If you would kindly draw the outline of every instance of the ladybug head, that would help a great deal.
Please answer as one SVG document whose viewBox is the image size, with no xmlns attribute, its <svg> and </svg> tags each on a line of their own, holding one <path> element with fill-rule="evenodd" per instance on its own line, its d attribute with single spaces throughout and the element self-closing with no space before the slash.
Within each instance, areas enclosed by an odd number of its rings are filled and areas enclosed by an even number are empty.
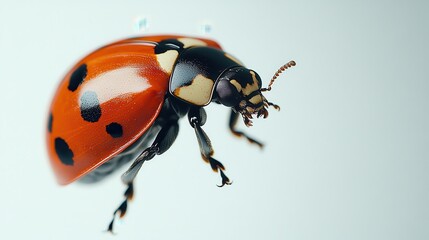
<svg viewBox="0 0 429 240">
<path fill-rule="evenodd" d="M 241 114 L 246 125 L 251 126 L 253 116 L 266 118 L 268 115 L 267 107 L 272 106 L 279 111 L 279 106 L 268 101 L 262 94 L 262 92 L 271 90 L 271 86 L 280 73 L 290 67 L 295 65 L 295 61 L 291 61 L 280 68 L 272 78 L 267 88 L 262 88 L 262 84 L 261 79 L 257 73 L 252 70 L 242 67 L 237 67 L 229 69 L 223 73 L 222 73 L 217 82 L 215 89 L 215 97 L 217 101 L 226 106 L 230 107 L 235 111 Z"/>
</svg>

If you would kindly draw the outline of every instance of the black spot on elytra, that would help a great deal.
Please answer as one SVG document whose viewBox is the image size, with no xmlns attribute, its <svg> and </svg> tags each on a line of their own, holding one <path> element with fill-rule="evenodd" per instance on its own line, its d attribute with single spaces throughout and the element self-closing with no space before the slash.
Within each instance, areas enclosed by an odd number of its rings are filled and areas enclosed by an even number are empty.
<svg viewBox="0 0 429 240">
<path fill-rule="evenodd" d="M 53 119 L 53 115 L 51 112 L 48 119 L 48 130 L 51 134 L 52 130 Z"/>
<path fill-rule="evenodd" d="M 86 121 L 91 122 L 97 122 L 101 116 L 101 108 L 99 104 L 99 101 L 95 92 L 91 91 L 86 91 L 88 92 L 84 92 L 80 99 L 81 103 L 80 108 L 82 118 Z"/>
<path fill-rule="evenodd" d="M 106 126 L 106 131 L 111 137 L 116 138 L 122 137 L 123 133 L 123 129 L 121 125 L 119 123 L 113 122 Z"/>
<path fill-rule="evenodd" d="M 86 64 L 82 64 L 72 73 L 69 82 L 68 89 L 73 92 L 75 91 L 84 80 L 87 75 L 87 66 Z"/>
<path fill-rule="evenodd" d="M 179 41 L 176 39 L 167 39 L 159 42 L 157 46 L 154 48 L 155 54 L 160 54 L 165 52 L 169 50 L 183 50 L 184 44 Z"/>
<path fill-rule="evenodd" d="M 74 164 L 73 156 L 74 156 L 73 152 L 65 140 L 59 137 L 58 136 L 55 140 L 55 150 L 58 156 L 62 163 L 66 165 L 70 165 L 70 166 Z"/>
</svg>

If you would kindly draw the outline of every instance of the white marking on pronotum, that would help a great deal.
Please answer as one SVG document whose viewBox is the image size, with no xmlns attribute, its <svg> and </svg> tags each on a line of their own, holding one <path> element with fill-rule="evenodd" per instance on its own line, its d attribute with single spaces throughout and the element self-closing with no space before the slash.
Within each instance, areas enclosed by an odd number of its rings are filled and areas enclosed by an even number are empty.
<svg viewBox="0 0 429 240">
<path fill-rule="evenodd" d="M 207 46 L 207 43 L 204 42 L 200 40 L 192 38 L 178 38 L 178 42 L 179 41 L 184 44 L 184 48 L 187 48 L 193 46 Z"/>
<path fill-rule="evenodd" d="M 158 62 L 161 68 L 167 73 L 171 73 L 175 62 L 178 56 L 178 52 L 175 50 L 169 50 L 164 53 L 158 54 L 156 55 L 157 59 Z"/>
<path fill-rule="evenodd" d="M 207 78 L 200 74 L 198 74 L 192 81 L 191 85 L 185 86 L 179 88 L 174 91 L 174 95 L 175 95 L 184 100 L 199 106 L 203 106 L 209 103 L 211 99 L 212 92 L 214 81 L 208 78 Z"/>
</svg>

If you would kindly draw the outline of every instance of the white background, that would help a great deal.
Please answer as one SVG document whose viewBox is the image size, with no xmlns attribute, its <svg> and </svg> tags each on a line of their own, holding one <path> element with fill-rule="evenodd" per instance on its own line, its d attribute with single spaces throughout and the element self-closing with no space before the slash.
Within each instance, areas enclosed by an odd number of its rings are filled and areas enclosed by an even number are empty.
<svg viewBox="0 0 429 240">
<path fill-rule="evenodd" d="M 429 76 L 428 72 L 429 40 L 429 7 L 426 1 L 267 1 L 260 3 L 246 1 L 93 1 L 14 1 L 0 0 L 0 7 L 0 133 L 1 239 L 248 239 L 429 239 L 429 149 Z M 212 28 L 205 36 L 219 41 L 223 47 L 259 73 L 266 83 L 279 66 L 292 59 L 297 62 L 297 66 L 281 76 L 267 98 L 283 107 L 280 112 L 271 111 L 268 119 L 255 121 L 255 126 L 245 131 L 266 143 L 263 151 L 229 134 L 227 127 L 228 110 L 219 106 L 208 106 L 209 119 L 204 128 L 212 140 L 216 156 L 227 168 L 226 174 L 234 181 L 233 185 L 218 189 L 220 179 L 200 157 L 196 139 L 185 118 L 181 123 L 181 131 L 176 143 L 168 152 L 144 165 L 136 183 L 136 199 L 130 204 L 128 216 L 117 226 L 115 236 L 104 233 L 114 208 L 120 203 L 124 187 L 119 180 L 119 172 L 103 183 L 93 186 L 73 184 L 63 188 L 57 185 L 47 160 L 44 138 L 49 102 L 60 79 L 77 60 L 103 44 L 139 34 L 175 33 L 202 36 L 200 26 L 208 22 Z M 135 31 L 135 18 L 144 16 L 148 19 L 147 29 L 140 33 Z"/>
</svg>

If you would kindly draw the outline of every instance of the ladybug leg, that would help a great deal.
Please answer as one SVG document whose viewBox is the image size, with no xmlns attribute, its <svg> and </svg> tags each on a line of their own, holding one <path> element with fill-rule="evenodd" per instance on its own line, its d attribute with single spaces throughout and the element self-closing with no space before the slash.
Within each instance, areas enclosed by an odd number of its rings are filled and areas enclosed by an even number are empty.
<svg viewBox="0 0 429 240">
<path fill-rule="evenodd" d="M 163 153 L 169 149 L 174 142 L 178 134 L 179 126 L 177 120 L 172 120 L 167 122 L 166 122 L 159 132 L 151 146 L 144 150 L 136 159 L 125 173 L 121 177 L 122 181 L 126 184 L 132 183 L 138 172 L 142 166 L 145 161 L 152 159 L 155 155 L 159 155 Z"/>
<path fill-rule="evenodd" d="M 133 183 L 132 182 L 126 185 L 129 185 L 124 193 L 124 195 L 125 199 L 118 208 L 114 211 L 113 216 L 113 218 L 108 226 L 107 232 L 113 233 L 113 226 L 116 215 L 118 213 L 120 218 L 124 217 L 125 214 L 127 210 L 128 202 L 128 201 L 132 200 L 134 193 Z"/>
<path fill-rule="evenodd" d="M 201 127 L 205 124 L 206 120 L 206 114 L 204 108 L 191 108 L 188 114 L 188 118 L 191 126 L 194 128 L 197 138 L 199 145 L 200 150 L 203 160 L 210 164 L 213 171 L 220 173 L 222 180 L 222 184 L 217 187 L 222 187 L 225 185 L 229 185 L 232 183 L 228 177 L 224 173 L 225 168 L 222 163 L 212 157 L 214 152 L 211 143 L 210 139 Z"/>
<path fill-rule="evenodd" d="M 248 135 L 243 132 L 236 130 L 236 125 L 240 114 L 232 110 L 231 111 L 229 122 L 229 128 L 230 130 L 235 136 L 242 137 L 246 138 L 250 143 L 255 144 L 262 148 L 263 146 L 263 144 L 257 140 L 248 136 Z"/>
<path fill-rule="evenodd" d="M 152 159 L 155 155 L 159 155 L 163 153 L 169 149 L 174 142 L 178 134 L 179 126 L 177 120 L 171 120 L 164 125 L 158 134 L 151 146 L 147 148 L 139 155 L 126 172 L 122 175 L 121 179 L 128 187 L 124 194 L 125 199 L 117 209 L 113 212 L 113 218 L 110 223 L 108 227 L 107 231 L 113 233 L 113 226 L 116 215 L 118 214 L 121 219 L 125 214 L 127 209 L 128 201 L 132 200 L 133 194 L 134 196 L 133 182 L 138 172 L 142 166 L 145 161 Z"/>
</svg>

